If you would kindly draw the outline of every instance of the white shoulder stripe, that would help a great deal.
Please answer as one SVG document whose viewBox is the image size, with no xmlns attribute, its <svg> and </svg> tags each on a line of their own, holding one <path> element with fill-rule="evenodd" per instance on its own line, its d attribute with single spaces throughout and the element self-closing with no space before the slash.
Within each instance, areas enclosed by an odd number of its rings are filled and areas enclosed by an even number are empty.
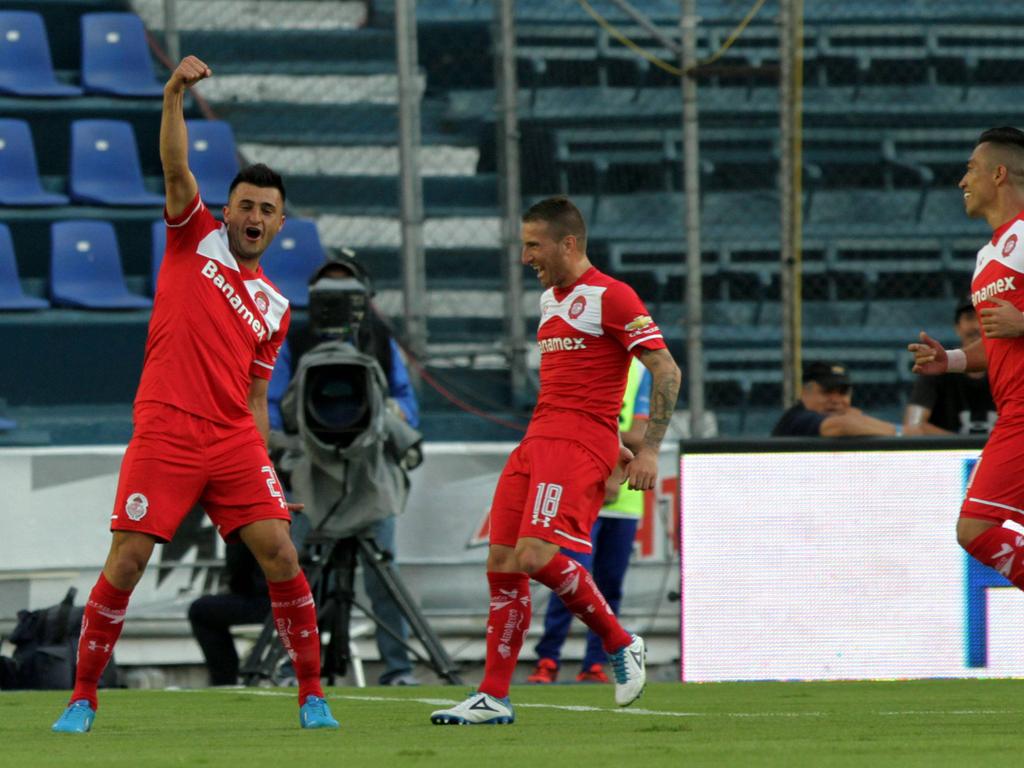
<svg viewBox="0 0 1024 768">
<path fill-rule="evenodd" d="M 197 204 L 184 220 L 176 224 L 167 223 L 167 226 L 171 228 L 179 228 L 186 225 L 189 221 L 203 206 L 201 198 L 197 203 Z"/>
<path fill-rule="evenodd" d="M 259 360 L 254 360 L 253 362 L 258 365 L 267 369 L 272 370 L 275 368 L 271 365 Z"/>
<path fill-rule="evenodd" d="M 636 345 L 649 340 L 659 338 L 663 338 L 663 335 L 661 333 L 657 333 L 646 336 L 640 338 L 631 343 L 627 348 L 627 350 L 632 350 Z"/>
</svg>

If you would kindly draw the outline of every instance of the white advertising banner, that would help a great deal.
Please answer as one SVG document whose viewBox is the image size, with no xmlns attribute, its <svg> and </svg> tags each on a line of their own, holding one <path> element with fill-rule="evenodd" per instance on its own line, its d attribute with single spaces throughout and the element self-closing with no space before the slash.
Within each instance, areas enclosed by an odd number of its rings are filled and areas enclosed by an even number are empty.
<svg viewBox="0 0 1024 768">
<path fill-rule="evenodd" d="M 995 572 L 976 563 L 956 544 L 955 527 L 967 477 L 978 449 L 799 452 L 685 453 L 681 459 L 681 678 L 688 681 L 775 679 L 842 679 L 1024 675 L 1020 639 L 1024 623 L 1024 596 Z"/>
</svg>

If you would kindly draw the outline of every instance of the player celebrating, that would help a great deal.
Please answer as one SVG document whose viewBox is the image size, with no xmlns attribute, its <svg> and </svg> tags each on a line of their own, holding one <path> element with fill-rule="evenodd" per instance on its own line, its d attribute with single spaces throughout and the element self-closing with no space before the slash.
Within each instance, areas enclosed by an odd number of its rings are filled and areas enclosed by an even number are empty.
<svg viewBox="0 0 1024 768">
<path fill-rule="evenodd" d="M 97 709 L 97 684 L 120 634 L 131 592 L 140 579 L 156 543 L 170 540 L 189 509 L 199 500 L 225 539 L 238 537 L 250 548 L 266 576 L 276 625 L 299 682 L 300 724 L 305 728 L 337 728 L 320 687 L 320 645 L 315 604 L 289 535 L 290 514 L 266 451 L 268 382 L 290 321 L 289 303 L 261 272 L 259 259 L 283 225 L 285 192 L 280 176 L 262 164 L 243 169 L 233 181 L 221 226 L 200 199 L 196 181 L 188 166 L 188 140 L 183 111 L 185 89 L 213 74 L 201 60 L 189 55 L 178 65 L 165 86 L 159 148 L 165 178 L 167 243 L 151 319 L 141 379 L 135 400 L 133 436 L 123 459 L 112 517 L 113 542 L 102 571 L 88 598 L 82 623 L 75 685 L 69 706 L 53 726 L 54 732 L 89 732 Z"/>
<path fill-rule="evenodd" d="M 560 551 L 562 545 L 583 552 L 591 551 L 590 533 L 604 498 L 606 480 L 615 469 L 633 489 L 652 490 L 656 478 L 658 451 L 678 396 L 680 373 L 665 344 L 661 333 L 632 289 L 593 268 L 586 254 L 586 230 L 580 211 L 565 197 L 554 197 L 535 204 L 522 216 L 522 261 L 534 269 L 546 290 L 541 297 L 538 341 L 541 354 L 539 398 L 524 440 L 511 454 L 499 480 L 492 504 L 487 574 L 490 590 L 485 672 L 479 690 L 454 707 L 433 712 L 430 720 L 436 724 L 508 724 L 516 717 L 507 693 L 530 620 L 530 577 L 554 591 L 570 611 L 599 636 L 614 668 L 616 703 L 625 707 L 641 695 L 646 681 L 644 640 L 622 628 L 588 572 Z M 650 416 L 643 443 L 635 457 L 620 445 L 617 423 L 631 355 L 637 356 L 652 374 Z"/>
<path fill-rule="evenodd" d="M 947 350 L 924 332 L 908 348 L 915 354 L 914 372 L 932 375 L 954 372 L 988 371 L 992 395 L 999 416 L 969 481 L 957 526 L 958 543 L 978 561 L 997 570 L 1019 588 L 1024 589 L 1024 461 L 1020 447 L 1024 436 L 1024 389 L 1020 385 L 1024 370 L 1024 318 L 1020 308 L 1024 306 L 1024 133 L 1010 126 L 987 130 L 981 134 L 960 183 L 967 215 L 985 219 L 993 230 L 992 239 L 979 250 L 972 285 L 972 302 L 982 325 L 982 338 L 961 349 Z"/>
</svg>

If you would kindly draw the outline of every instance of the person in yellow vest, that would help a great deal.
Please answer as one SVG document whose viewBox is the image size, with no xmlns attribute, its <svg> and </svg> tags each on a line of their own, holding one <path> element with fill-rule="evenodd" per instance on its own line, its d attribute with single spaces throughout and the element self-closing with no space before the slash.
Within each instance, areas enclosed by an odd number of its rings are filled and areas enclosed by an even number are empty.
<svg viewBox="0 0 1024 768">
<path fill-rule="evenodd" d="M 592 552 L 587 554 L 566 549 L 561 550 L 591 571 L 597 585 L 614 612 L 618 614 L 625 577 L 638 525 L 643 514 L 644 498 L 642 490 L 631 490 L 611 479 L 606 488 L 605 503 L 591 532 Z M 619 427 L 623 443 L 635 452 L 641 443 L 648 418 L 652 375 L 635 357 L 631 363 L 619 418 Z M 556 681 L 560 665 L 560 654 L 573 617 L 560 599 L 552 599 L 548 602 L 543 635 L 535 648 L 538 658 L 536 668 L 527 679 L 531 683 L 552 683 Z M 588 630 L 586 650 L 581 670 L 575 679 L 580 682 L 610 682 L 603 668 L 606 656 L 599 638 Z"/>
</svg>

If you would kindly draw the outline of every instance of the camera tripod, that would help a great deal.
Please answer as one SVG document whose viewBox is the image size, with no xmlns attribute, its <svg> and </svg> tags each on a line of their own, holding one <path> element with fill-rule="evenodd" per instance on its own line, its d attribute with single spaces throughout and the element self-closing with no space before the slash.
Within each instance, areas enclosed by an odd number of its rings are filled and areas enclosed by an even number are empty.
<svg viewBox="0 0 1024 768">
<path fill-rule="evenodd" d="M 382 630 L 399 642 L 418 660 L 429 665 L 439 677 L 454 685 L 462 684 L 454 663 L 412 599 L 391 563 L 391 554 L 381 550 L 372 536 L 363 532 L 343 539 L 315 531 L 306 539 L 306 551 L 309 562 L 306 572 L 318 609 L 318 626 L 322 632 L 329 631 L 330 637 L 324 652 L 322 673 L 333 686 L 336 677 L 346 675 L 351 659 L 349 625 L 352 607 L 357 607 Z M 384 623 L 373 611 L 356 600 L 354 586 L 356 560 L 359 553 L 363 555 L 363 566 L 373 570 L 426 652 L 426 658 L 393 628 Z M 284 656 L 284 649 L 279 640 L 272 616 L 268 616 L 261 632 L 239 673 L 244 685 L 253 686 L 264 680 L 272 680 L 276 669 Z"/>
</svg>

